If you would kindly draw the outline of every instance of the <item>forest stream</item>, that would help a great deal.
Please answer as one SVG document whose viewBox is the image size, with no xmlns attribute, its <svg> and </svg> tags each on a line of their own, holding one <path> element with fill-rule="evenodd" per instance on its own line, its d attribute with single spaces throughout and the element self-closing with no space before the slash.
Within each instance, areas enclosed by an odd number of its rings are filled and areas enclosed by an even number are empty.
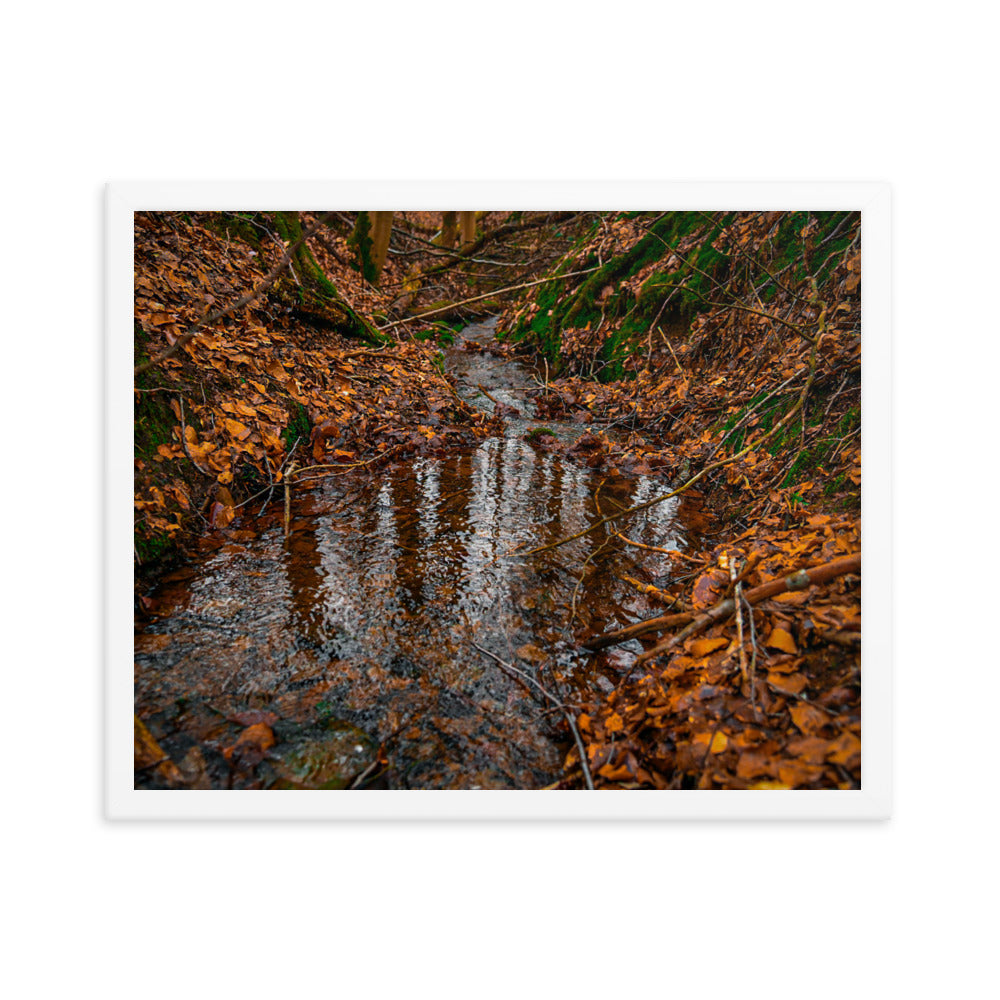
<svg viewBox="0 0 1000 1000">
<path fill-rule="evenodd" d="M 557 780 L 573 737 L 559 708 L 538 687 L 569 706 L 595 691 L 608 691 L 632 669 L 637 644 L 593 656 L 573 642 L 574 627 L 613 628 L 662 611 L 619 574 L 663 584 L 669 580 L 669 557 L 629 546 L 601 531 L 535 556 L 519 556 L 511 550 L 536 548 L 578 531 L 600 519 L 595 502 L 627 507 L 657 496 L 669 485 L 664 477 L 606 478 L 577 459 L 544 450 L 546 432 L 571 441 L 587 430 L 580 422 L 535 420 L 530 398 L 543 373 L 490 354 L 494 320 L 468 326 L 445 352 L 445 369 L 461 397 L 486 413 L 500 403 L 507 418 L 505 431 L 449 458 L 414 457 L 374 471 L 350 469 L 293 492 L 290 540 L 285 544 L 280 500 L 255 519 L 250 515 L 202 560 L 166 575 L 151 596 L 154 615 L 135 636 L 135 706 L 195 788 L 402 788 L 465 789 L 542 788 Z M 683 550 L 688 543 L 674 500 L 617 522 L 625 535 L 647 544 Z M 263 720 L 275 741 L 241 756 L 239 733 Z M 138 774 L 139 788 L 156 779 Z"/>
</svg>

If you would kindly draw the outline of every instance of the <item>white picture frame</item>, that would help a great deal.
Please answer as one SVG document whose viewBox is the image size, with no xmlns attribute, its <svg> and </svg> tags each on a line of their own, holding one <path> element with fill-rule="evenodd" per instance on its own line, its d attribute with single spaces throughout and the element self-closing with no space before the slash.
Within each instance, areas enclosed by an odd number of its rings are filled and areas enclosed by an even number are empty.
<svg viewBox="0 0 1000 1000">
<path fill-rule="evenodd" d="M 890 190 L 885 183 L 478 182 L 357 181 L 353 182 L 114 182 L 106 191 L 106 393 L 105 416 L 106 521 L 105 816 L 113 820 L 261 820 L 461 819 L 620 820 L 753 819 L 884 819 L 890 817 L 892 800 L 892 681 L 890 499 L 891 439 L 890 412 Z M 265 794 L 255 791 L 136 790 L 133 773 L 131 576 L 133 296 L 133 212 L 146 210 L 325 209 L 438 209 L 442 206 L 467 209 L 774 210 L 858 210 L 862 220 L 862 507 L 864 640 L 862 646 L 862 777 L 860 790 L 724 791 L 631 791 L 599 795 L 578 791 L 369 791 L 365 794 Z"/>
</svg>

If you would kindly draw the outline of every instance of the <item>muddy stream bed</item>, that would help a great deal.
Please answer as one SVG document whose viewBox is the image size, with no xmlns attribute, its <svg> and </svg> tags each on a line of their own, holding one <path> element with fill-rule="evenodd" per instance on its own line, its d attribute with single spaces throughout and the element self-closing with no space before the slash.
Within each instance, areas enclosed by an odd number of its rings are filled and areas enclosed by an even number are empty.
<svg viewBox="0 0 1000 1000">
<path fill-rule="evenodd" d="M 506 555 L 512 548 L 540 546 L 585 528 L 598 518 L 593 493 L 603 480 L 601 497 L 628 507 L 665 492 L 667 476 L 609 477 L 530 441 L 531 430 L 542 426 L 571 441 L 588 429 L 580 423 L 533 420 L 530 399 L 538 373 L 477 348 L 493 341 L 493 323 L 470 325 L 446 354 L 446 368 L 459 393 L 481 411 L 493 411 L 493 398 L 523 415 L 509 418 L 503 434 L 446 458 L 415 457 L 372 472 L 349 470 L 294 493 L 291 542 L 284 544 L 280 502 L 256 519 L 248 518 L 204 559 L 165 576 L 151 595 L 154 615 L 136 628 L 135 645 L 135 709 L 184 774 L 189 788 L 333 788 L 539 789 L 557 780 L 572 735 L 559 712 L 474 646 L 473 642 L 542 683 L 571 706 L 588 692 L 607 691 L 631 669 L 638 644 L 595 655 L 577 648 L 572 633 L 583 625 L 603 631 L 662 611 L 620 576 L 625 574 L 664 586 L 670 580 L 668 557 L 626 546 L 600 532 L 528 558 Z M 683 550 L 689 542 L 673 499 L 620 521 L 624 534 L 647 544 Z M 269 724 L 276 742 L 263 753 L 240 736 L 259 720 Z M 574 591 L 589 555 L 604 544 L 577 593 L 575 621 L 569 624 Z M 152 771 L 139 771 L 136 787 L 161 787 Z"/>
</svg>

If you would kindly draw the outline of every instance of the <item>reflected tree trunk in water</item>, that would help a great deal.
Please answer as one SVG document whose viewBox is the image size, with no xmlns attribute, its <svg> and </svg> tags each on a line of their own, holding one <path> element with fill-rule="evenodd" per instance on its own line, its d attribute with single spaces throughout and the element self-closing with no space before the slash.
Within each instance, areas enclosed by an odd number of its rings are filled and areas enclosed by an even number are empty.
<svg viewBox="0 0 1000 1000">
<path fill-rule="evenodd" d="M 419 481 L 415 465 L 410 463 L 403 474 L 392 475 L 388 491 L 392 504 L 392 519 L 395 529 L 397 547 L 400 551 L 396 562 L 396 574 L 397 584 L 409 609 L 415 609 L 423 603 L 424 578 L 424 552 L 425 534 L 422 523 L 425 513 L 424 507 L 421 502 Z"/>
<path fill-rule="evenodd" d="M 322 554 L 319 547 L 315 521 L 310 521 L 308 527 L 297 527 L 292 533 L 288 546 L 284 567 L 291 594 L 293 625 L 299 634 L 306 637 L 311 644 L 321 644 L 326 640 L 323 590 L 325 585 L 325 574 L 322 569 Z"/>
</svg>

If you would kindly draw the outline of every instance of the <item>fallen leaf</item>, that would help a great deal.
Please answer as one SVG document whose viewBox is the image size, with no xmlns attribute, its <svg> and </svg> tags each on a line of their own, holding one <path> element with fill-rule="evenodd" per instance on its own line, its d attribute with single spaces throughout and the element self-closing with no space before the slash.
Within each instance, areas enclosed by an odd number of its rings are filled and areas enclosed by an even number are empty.
<svg viewBox="0 0 1000 1000">
<path fill-rule="evenodd" d="M 845 732 L 828 744 L 828 760 L 833 763 L 849 766 L 853 766 L 860 761 L 861 741 L 854 733 Z"/>
<path fill-rule="evenodd" d="M 212 527 L 218 529 L 227 527 L 233 520 L 235 516 L 235 509 L 217 501 L 212 504 L 210 512 L 209 520 Z"/>
<path fill-rule="evenodd" d="M 792 788 L 812 783 L 823 774 L 822 766 L 809 764 L 796 761 L 794 762 L 781 762 L 778 767 L 778 776 L 781 782 Z"/>
<path fill-rule="evenodd" d="M 227 761 L 236 765 L 253 766 L 262 760 L 267 750 L 274 746 L 276 741 L 272 730 L 266 723 L 260 722 L 250 726 L 242 732 L 233 745 L 223 750 L 223 755 Z"/>
<path fill-rule="evenodd" d="M 701 575 L 696 582 L 692 595 L 692 602 L 695 608 L 701 609 L 714 604 L 725 590 L 729 582 L 729 573 L 719 569 L 714 569 Z"/>
<path fill-rule="evenodd" d="M 239 440 L 244 440 L 251 435 L 251 429 L 241 422 L 230 418 L 225 418 L 223 422 L 229 433 Z"/>
<path fill-rule="evenodd" d="M 767 678 L 769 686 L 780 692 L 795 695 L 801 694 L 807 686 L 807 678 L 801 673 L 784 674 L 776 671 L 770 671 Z"/>
<path fill-rule="evenodd" d="M 713 737 L 712 733 L 706 732 L 695 734 L 692 741 L 701 745 L 708 747 L 711 754 L 718 754 L 723 752 L 728 746 L 728 739 L 725 733 L 716 730 Z M 711 738 L 711 745 L 709 748 L 709 741 Z"/>
<path fill-rule="evenodd" d="M 518 648 L 516 652 L 518 658 L 524 660 L 537 666 L 547 662 L 549 656 L 535 644 L 527 643 Z"/>
<path fill-rule="evenodd" d="M 245 712 L 237 713 L 229 717 L 233 721 L 248 727 L 261 723 L 272 726 L 277 722 L 279 717 L 273 712 L 261 710 L 250 710 Z"/>
<path fill-rule="evenodd" d="M 691 643 L 691 653 L 697 657 L 702 657 L 716 650 L 729 645 L 730 640 L 723 637 L 716 637 L 696 640 Z"/>
<path fill-rule="evenodd" d="M 826 722 L 826 715 L 819 709 L 812 705 L 804 703 L 797 703 L 788 708 L 794 723 L 804 735 L 811 735 L 819 730 Z"/>
<path fill-rule="evenodd" d="M 797 646 L 789 632 L 780 627 L 775 627 L 768 638 L 765 643 L 766 647 L 780 650 L 787 653 L 794 654 L 798 652 Z"/>
</svg>

